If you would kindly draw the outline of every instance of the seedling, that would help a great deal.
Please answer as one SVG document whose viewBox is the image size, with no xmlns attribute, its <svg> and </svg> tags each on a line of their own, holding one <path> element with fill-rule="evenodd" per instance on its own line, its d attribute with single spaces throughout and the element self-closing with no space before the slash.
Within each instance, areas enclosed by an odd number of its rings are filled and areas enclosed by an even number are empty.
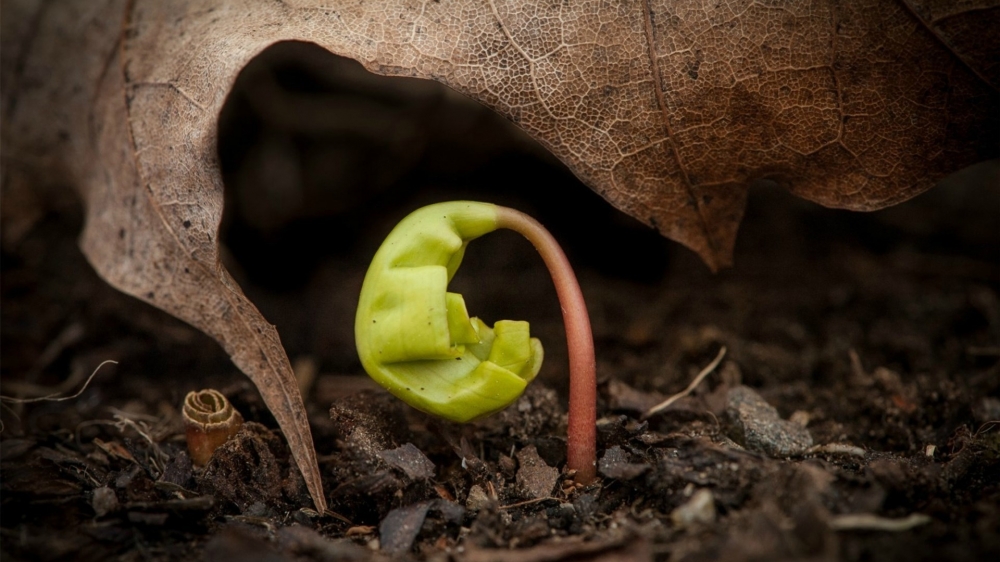
<svg viewBox="0 0 1000 562">
<path fill-rule="evenodd" d="M 538 222 L 517 210 L 486 203 L 462 201 L 433 204 L 411 213 L 392 230 L 375 255 L 364 280 L 355 325 L 356 342 L 361 362 L 370 376 L 391 393 L 419 410 L 457 422 L 466 422 L 497 412 L 515 401 L 539 371 L 543 358 L 542 344 L 530 335 L 528 322 L 501 320 L 492 327 L 469 315 L 463 297 L 446 289 L 459 266 L 468 242 L 502 227 L 523 234 L 537 249 L 551 274 L 562 309 L 569 354 L 570 388 L 566 466 L 576 472 L 577 483 L 590 483 L 596 475 L 596 368 L 590 321 L 579 285 L 566 256 L 551 234 Z"/>
<path fill-rule="evenodd" d="M 191 460 L 196 467 L 205 467 L 216 450 L 239 432 L 244 420 L 239 412 L 235 410 L 223 394 L 214 389 L 206 389 L 196 392 L 192 391 L 185 396 L 182 414 L 186 428 L 186 439 Z"/>
</svg>

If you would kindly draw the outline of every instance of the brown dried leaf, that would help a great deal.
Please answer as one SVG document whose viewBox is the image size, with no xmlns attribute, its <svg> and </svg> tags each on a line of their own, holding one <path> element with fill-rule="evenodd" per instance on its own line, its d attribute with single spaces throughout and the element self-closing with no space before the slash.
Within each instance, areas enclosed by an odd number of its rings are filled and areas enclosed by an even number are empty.
<svg viewBox="0 0 1000 562">
<path fill-rule="evenodd" d="M 341 0 L 117 0 L 67 1 L 11 0 L 2 4 L 3 190 L 5 200 L 52 183 L 75 185 L 86 203 L 86 225 L 80 244 L 95 269 L 112 285 L 184 319 L 216 339 L 257 386 L 283 430 L 318 508 L 325 504 L 302 400 L 277 332 L 249 302 L 220 263 L 217 239 L 223 197 L 216 153 L 216 117 L 239 71 L 251 58 L 276 41 L 303 40 L 358 60 L 375 73 L 433 78 L 467 94 L 515 121 L 613 204 L 698 252 L 713 269 L 728 264 L 751 180 L 773 178 L 799 196 L 830 206 L 868 211 L 900 202 L 930 187 L 939 175 L 997 153 L 993 108 L 1000 76 L 996 33 L 1000 19 L 998 1 L 911 0 L 903 2 L 817 0 L 776 5 L 757 1 L 651 0 L 568 2 L 473 0 L 348 2 Z"/>
</svg>

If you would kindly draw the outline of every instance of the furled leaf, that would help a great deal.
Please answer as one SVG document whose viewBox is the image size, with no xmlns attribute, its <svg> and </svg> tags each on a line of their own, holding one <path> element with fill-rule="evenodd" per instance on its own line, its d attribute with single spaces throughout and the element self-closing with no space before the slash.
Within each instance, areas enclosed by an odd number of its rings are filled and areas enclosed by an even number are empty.
<svg viewBox="0 0 1000 562">
<path fill-rule="evenodd" d="M 867 211 L 900 202 L 930 187 L 940 176 L 979 159 L 996 157 L 999 9 L 997 0 L 954 2 L 942 0 L 817 0 L 800 2 L 673 0 L 573 1 L 527 0 L 283 0 L 10 0 L 2 4 L 3 190 L 7 200 L 50 183 L 74 184 L 86 204 L 86 224 L 80 243 L 92 265 L 109 283 L 195 325 L 219 341 L 258 388 L 283 429 L 318 507 L 324 503 L 305 413 L 278 334 L 242 293 L 219 262 L 218 231 L 223 197 L 216 153 L 216 119 L 238 72 L 252 57 L 279 40 L 303 40 L 355 59 L 376 73 L 434 78 L 498 111 L 533 136 L 611 203 L 699 253 L 712 269 L 728 264 L 750 181 L 768 177 L 802 197 L 831 206 Z"/>
<path fill-rule="evenodd" d="M 397 397 L 420 410 L 458 422 L 467 422 L 505 409 L 519 397 L 540 370 L 544 350 L 538 338 L 530 338 L 528 321 L 500 320 L 491 328 L 478 318 L 469 316 L 463 296 L 446 290 L 461 262 L 469 242 L 497 228 L 498 219 L 495 205 L 468 201 L 452 201 L 425 206 L 411 213 L 391 231 L 372 260 L 362 288 L 355 321 L 355 337 L 360 360 L 371 377 Z"/>
</svg>

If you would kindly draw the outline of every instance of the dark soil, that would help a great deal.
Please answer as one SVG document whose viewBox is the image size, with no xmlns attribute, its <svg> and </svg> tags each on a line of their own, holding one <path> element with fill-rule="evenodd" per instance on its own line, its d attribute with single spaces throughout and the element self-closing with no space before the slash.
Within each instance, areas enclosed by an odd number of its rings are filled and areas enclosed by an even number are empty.
<svg viewBox="0 0 1000 562">
<path fill-rule="evenodd" d="M 24 398 L 76 392 L 100 361 L 113 359 L 74 400 L 3 404 L 0 440 L 0 558 L 6 560 L 363 560 L 391 558 L 438 560 L 997 560 L 1000 543 L 1000 195 L 979 172 L 890 210 L 865 215 L 821 209 L 764 186 L 753 193 L 732 269 L 712 275 L 696 257 L 615 211 L 493 115 L 435 89 L 408 91 L 405 82 L 375 82 L 333 58 L 303 68 L 272 52 L 267 64 L 248 72 L 222 118 L 220 150 L 228 185 L 225 236 L 232 270 L 249 296 L 277 326 L 299 374 L 316 373 L 305 394 L 331 514 L 315 513 L 281 435 L 256 391 L 214 342 L 190 327 L 103 284 L 74 246 L 83 215 L 70 190 L 46 200 L 31 228 L 2 242 L 2 394 Z M 564 459 L 566 356 L 558 305 L 539 259 L 517 236 L 494 233 L 474 243 L 453 287 L 484 320 L 527 319 L 546 347 L 544 371 L 519 402 L 494 417 L 462 427 L 417 413 L 368 381 L 353 354 L 353 312 L 366 262 L 394 222 L 421 203 L 461 197 L 502 202 L 532 213 L 550 226 L 578 267 L 594 325 L 599 366 L 599 482 L 580 488 L 562 470 Z M 388 125 L 364 135 L 338 129 L 298 131 L 254 104 L 255 80 L 277 83 L 277 96 L 361 96 Z M 178 410 L 186 392 L 216 387 L 249 422 L 202 470 L 191 467 Z M 724 345 L 727 356 L 692 394 L 645 421 L 640 413 L 685 387 Z M 275 195 L 265 179 L 290 168 L 299 175 Z M 323 79 L 336 72 L 355 74 L 354 82 Z"/>
</svg>

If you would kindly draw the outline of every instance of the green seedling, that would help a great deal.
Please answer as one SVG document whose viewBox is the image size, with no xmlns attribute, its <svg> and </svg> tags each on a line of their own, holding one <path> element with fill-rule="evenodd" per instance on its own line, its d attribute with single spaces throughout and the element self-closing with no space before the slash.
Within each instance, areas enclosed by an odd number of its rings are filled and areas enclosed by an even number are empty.
<svg viewBox="0 0 1000 562">
<path fill-rule="evenodd" d="M 469 316 L 463 297 L 446 289 L 458 268 L 470 241 L 502 227 L 521 233 L 536 247 L 552 276 L 564 316 L 570 362 L 570 392 L 566 463 L 581 483 L 590 483 L 596 475 L 596 373 L 591 325 L 579 285 L 563 251 L 550 233 L 535 220 L 516 210 L 487 203 L 461 201 L 435 204 L 419 209 L 402 220 L 387 237 L 373 258 L 363 284 L 354 328 L 359 356 L 367 373 L 395 396 L 422 411 L 458 422 L 467 422 L 496 412 L 514 403 L 541 368 L 544 348 L 536 338 L 531 338 L 529 322 L 500 320 L 492 328 L 478 318 Z"/>
</svg>

